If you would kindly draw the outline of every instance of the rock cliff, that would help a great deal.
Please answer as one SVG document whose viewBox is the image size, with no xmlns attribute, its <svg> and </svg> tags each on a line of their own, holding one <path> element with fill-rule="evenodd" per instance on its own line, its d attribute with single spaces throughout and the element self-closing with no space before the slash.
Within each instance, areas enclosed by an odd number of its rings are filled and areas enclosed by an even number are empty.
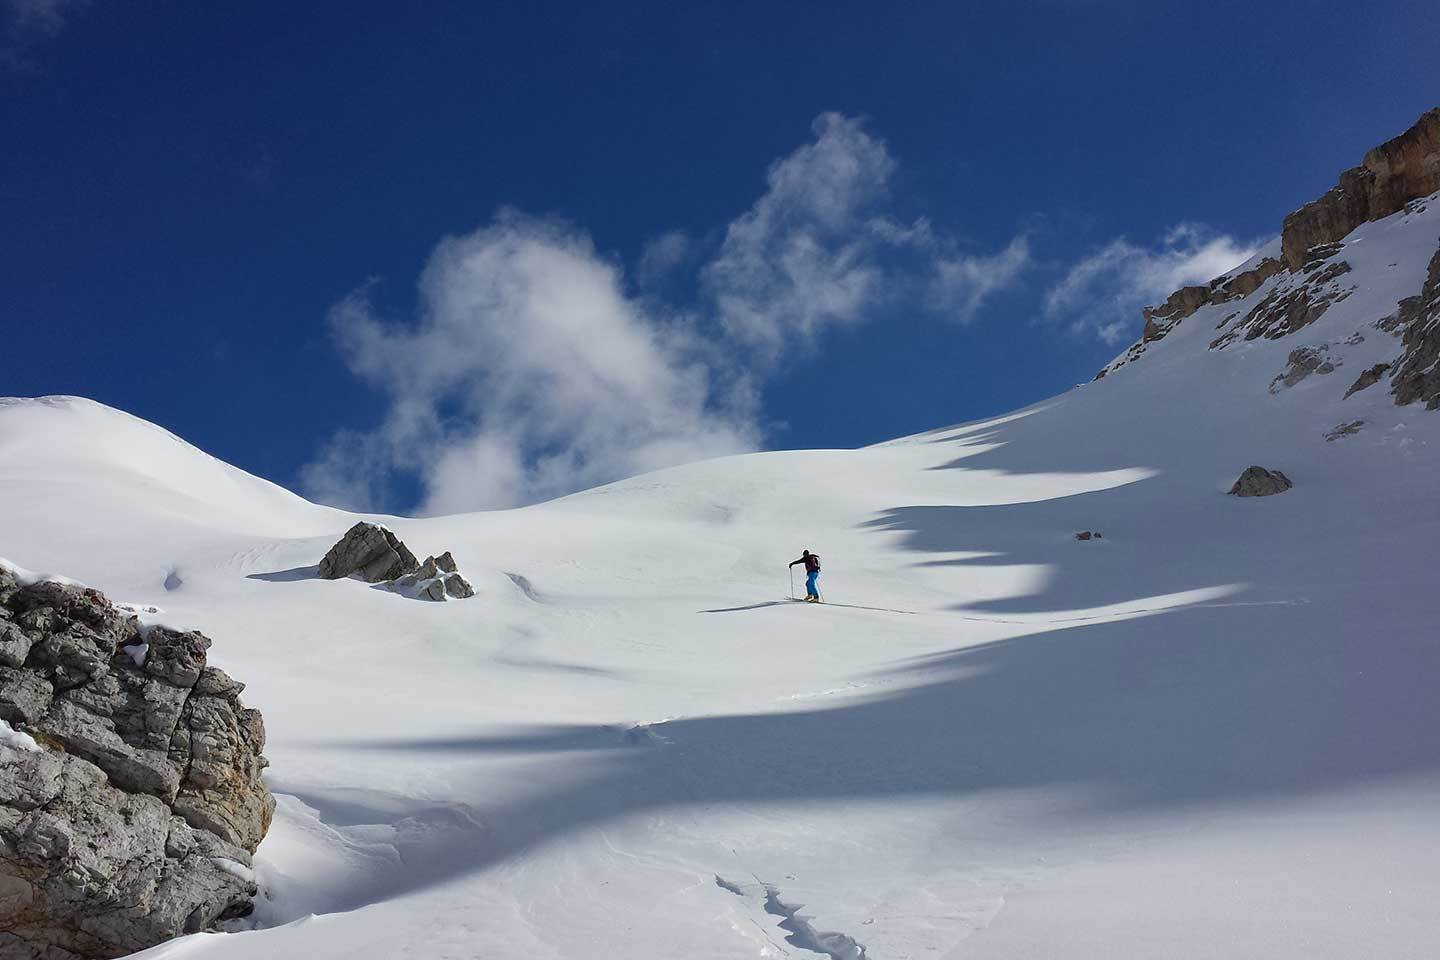
<svg viewBox="0 0 1440 960">
<path fill-rule="evenodd" d="M 1142 337 L 1095 376 L 1096 381 L 1143 356 L 1150 347 L 1203 308 L 1236 301 L 1235 309 L 1213 311 L 1210 316 L 1220 318 L 1209 348 L 1221 350 L 1239 341 L 1285 338 L 1313 324 L 1357 289 L 1346 254 L 1346 238 L 1361 225 L 1397 214 L 1418 215 L 1436 203 L 1440 185 L 1440 107 L 1426 112 L 1404 133 L 1367 152 L 1361 165 L 1341 173 L 1337 186 L 1284 218 L 1278 256 L 1265 256 L 1206 284 L 1182 287 L 1159 306 L 1145 307 Z M 1388 375 L 1396 404 L 1421 402 L 1431 409 L 1440 408 L 1440 251 L 1436 251 L 1422 290 L 1399 301 L 1395 314 L 1374 326 L 1401 339 L 1399 357 L 1367 367 L 1345 396 L 1367 388 Z M 1342 363 L 1337 353 L 1318 360 L 1307 368 L 1304 363 L 1342 345 L 1308 344 L 1292 353 L 1292 366 L 1277 376 L 1271 390 L 1292 385 L 1311 372 L 1326 373 Z"/>
<path fill-rule="evenodd" d="M 1288 269 L 1297 271 L 1309 258 L 1309 251 L 1317 245 L 1339 241 L 1361 224 L 1388 216 L 1402 209 L 1407 202 L 1440 190 L 1440 107 L 1424 114 L 1405 132 L 1367 152 L 1361 164 L 1342 173 L 1337 184 L 1322 196 L 1288 215 L 1283 222 L 1281 257 Z"/>
<path fill-rule="evenodd" d="M 144 626 L 94 589 L 52 580 L 34 582 L 0 563 L 0 955 L 13 960 L 65 960 L 118 957 L 248 912 L 256 889 L 249 860 L 269 826 L 275 802 L 261 780 L 265 730 L 260 714 L 239 702 L 243 685 L 205 662 L 210 640 L 199 633 Z"/>
</svg>

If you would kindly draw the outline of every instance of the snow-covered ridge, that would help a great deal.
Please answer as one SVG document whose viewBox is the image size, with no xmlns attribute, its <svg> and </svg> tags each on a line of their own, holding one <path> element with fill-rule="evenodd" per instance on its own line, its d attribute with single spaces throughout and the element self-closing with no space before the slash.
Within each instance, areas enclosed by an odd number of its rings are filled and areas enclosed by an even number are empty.
<svg viewBox="0 0 1440 960">
<path fill-rule="evenodd" d="M 338 526 L 337 511 L 311 504 L 278 485 L 246 473 L 214 457 L 164 429 L 139 418 L 91 400 L 74 397 L 49 396 L 38 398 L 0 398 L 0 485 L 21 473 L 47 472 L 59 484 L 74 484 L 83 476 L 106 482 L 94 484 L 95 493 L 109 503 L 119 523 L 128 512 L 152 508 L 163 502 L 163 511 L 216 525 L 270 531 L 293 530 L 297 535 Z"/>
</svg>

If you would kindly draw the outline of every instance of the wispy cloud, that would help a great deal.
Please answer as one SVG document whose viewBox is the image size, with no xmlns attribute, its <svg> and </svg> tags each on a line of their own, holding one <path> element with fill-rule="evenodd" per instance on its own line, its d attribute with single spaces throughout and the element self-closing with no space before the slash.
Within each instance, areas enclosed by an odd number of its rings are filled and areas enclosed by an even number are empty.
<svg viewBox="0 0 1440 960">
<path fill-rule="evenodd" d="M 985 300 L 994 294 L 1014 284 L 1029 263 L 1030 258 L 1028 237 L 1021 235 L 1013 239 L 1005 249 L 993 255 L 963 255 L 941 256 L 936 260 L 928 294 L 930 303 L 934 309 L 961 323 L 968 323 L 974 320 Z"/>
<path fill-rule="evenodd" d="M 366 286 L 333 309 L 331 323 L 349 367 L 390 400 L 384 423 L 371 432 L 338 434 L 305 469 L 301 481 L 312 498 L 368 510 L 383 506 L 396 479 L 409 476 L 422 485 L 422 513 L 447 513 L 533 502 L 633 474 L 711 456 L 756 449 L 762 440 L 756 398 L 761 384 L 779 370 L 783 346 L 830 326 L 866 323 L 881 305 L 905 304 L 933 316 L 969 323 L 992 294 L 1013 284 L 1029 260 L 1023 235 L 995 254 L 972 253 L 922 219 L 907 222 L 888 211 L 888 182 L 897 165 L 885 144 L 853 119 L 826 113 L 814 122 L 814 139 L 770 165 L 761 197 L 728 225 L 710 257 L 683 231 L 661 235 L 645 247 L 634 278 L 642 291 L 682 269 L 698 270 L 699 299 L 681 307 L 665 306 L 653 294 L 630 294 L 620 264 L 598 254 L 582 229 L 509 211 L 470 235 L 446 239 L 436 248 L 420 282 L 420 307 L 414 321 L 388 324 L 377 317 Z"/>
<path fill-rule="evenodd" d="M 814 140 L 773 164 L 767 174 L 767 189 L 752 207 L 729 225 L 718 254 L 704 269 L 703 280 L 720 322 L 729 336 L 771 359 L 790 341 L 805 343 L 826 326 L 850 326 L 866 321 L 876 306 L 916 299 L 921 307 L 968 322 L 988 296 L 1014 282 L 1028 258 L 1028 246 L 1021 237 L 995 257 L 954 254 L 955 242 L 938 234 L 924 218 L 905 224 L 886 210 L 890 180 L 898 165 L 884 142 L 868 133 L 860 120 L 826 112 L 813 123 Z"/>
<path fill-rule="evenodd" d="M 73 15 L 88 5 L 88 0 L 0 0 L 0 21 L 3 39 L 0 43 L 0 66 L 22 73 L 33 71 L 35 65 L 32 59 L 34 48 L 61 35 Z"/>
<path fill-rule="evenodd" d="M 1207 282 L 1249 259 L 1263 246 L 1263 241 L 1247 242 L 1216 232 L 1201 224 L 1185 223 L 1172 228 L 1155 247 L 1141 247 L 1120 237 L 1075 263 L 1061 280 L 1046 293 L 1042 307 L 1046 317 L 1066 324 L 1072 333 L 1097 337 L 1112 346 L 1138 336 L 1143 306 L 1159 303 L 1179 287 Z"/>
<path fill-rule="evenodd" d="M 619 268 L 598 256 L 587 236 L 570 226 L 505 212 L 491 226 L 441 242 L 420 280 L 421 310 L 414 324 L 387 324 L 377 317 L 363 288 L 333 310 L 332 325 L 351 370 L 390 397 L 386 421 L 373 434 L 341 434 L 305 470 L 301 482 L 318 499 L 365 507 L 377 506 L 389 481 L 408 472 L 423 484 L 422 513 L 445 513 L 500 507 L 552 497 L 608 480 L 696 459 L 753 449 L 759 438 L 746 409 L 714 390 L 692 333 L 682 325 L 669 325 L 624 294 Z"/>
</svg>

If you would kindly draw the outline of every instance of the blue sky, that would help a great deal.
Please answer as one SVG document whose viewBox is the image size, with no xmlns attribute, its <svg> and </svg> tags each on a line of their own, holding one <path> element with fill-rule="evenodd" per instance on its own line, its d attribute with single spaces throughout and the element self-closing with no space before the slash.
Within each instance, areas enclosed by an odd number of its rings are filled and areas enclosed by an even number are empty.
<svg viewBox="0 0 1440 960">
<path fill-rule="evenodd" d="M 0 64 L 0 395 L 84 394 L 161 424 L 225 460 L 324 500 L 390 510 L 441 512 L 523 502 L 687 458 L 748 449 L 855 446 L 1013 408 L 1082 382 L 1139 332 L 1142 303 L 1233 265 L 1373 146 L 1440 102 L 1440 13 L 1434 3 L 1125 3 L 747 4 L 130 4 L 4 0 Z"/>
</svg>

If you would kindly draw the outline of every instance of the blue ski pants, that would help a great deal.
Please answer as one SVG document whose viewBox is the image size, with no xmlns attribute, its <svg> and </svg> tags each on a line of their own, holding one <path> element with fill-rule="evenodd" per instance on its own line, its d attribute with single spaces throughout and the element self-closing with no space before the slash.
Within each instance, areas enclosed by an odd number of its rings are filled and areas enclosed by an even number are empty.
<svg viewBox="0 0 1440 960">
<path fill-rule="evenodd" d="M 817 581 L 821 571 L 811 571 L 807 576 L 806 585 L 807 595 L 812 596 L 819 596 L 817 585 Z"/>
</svg>

